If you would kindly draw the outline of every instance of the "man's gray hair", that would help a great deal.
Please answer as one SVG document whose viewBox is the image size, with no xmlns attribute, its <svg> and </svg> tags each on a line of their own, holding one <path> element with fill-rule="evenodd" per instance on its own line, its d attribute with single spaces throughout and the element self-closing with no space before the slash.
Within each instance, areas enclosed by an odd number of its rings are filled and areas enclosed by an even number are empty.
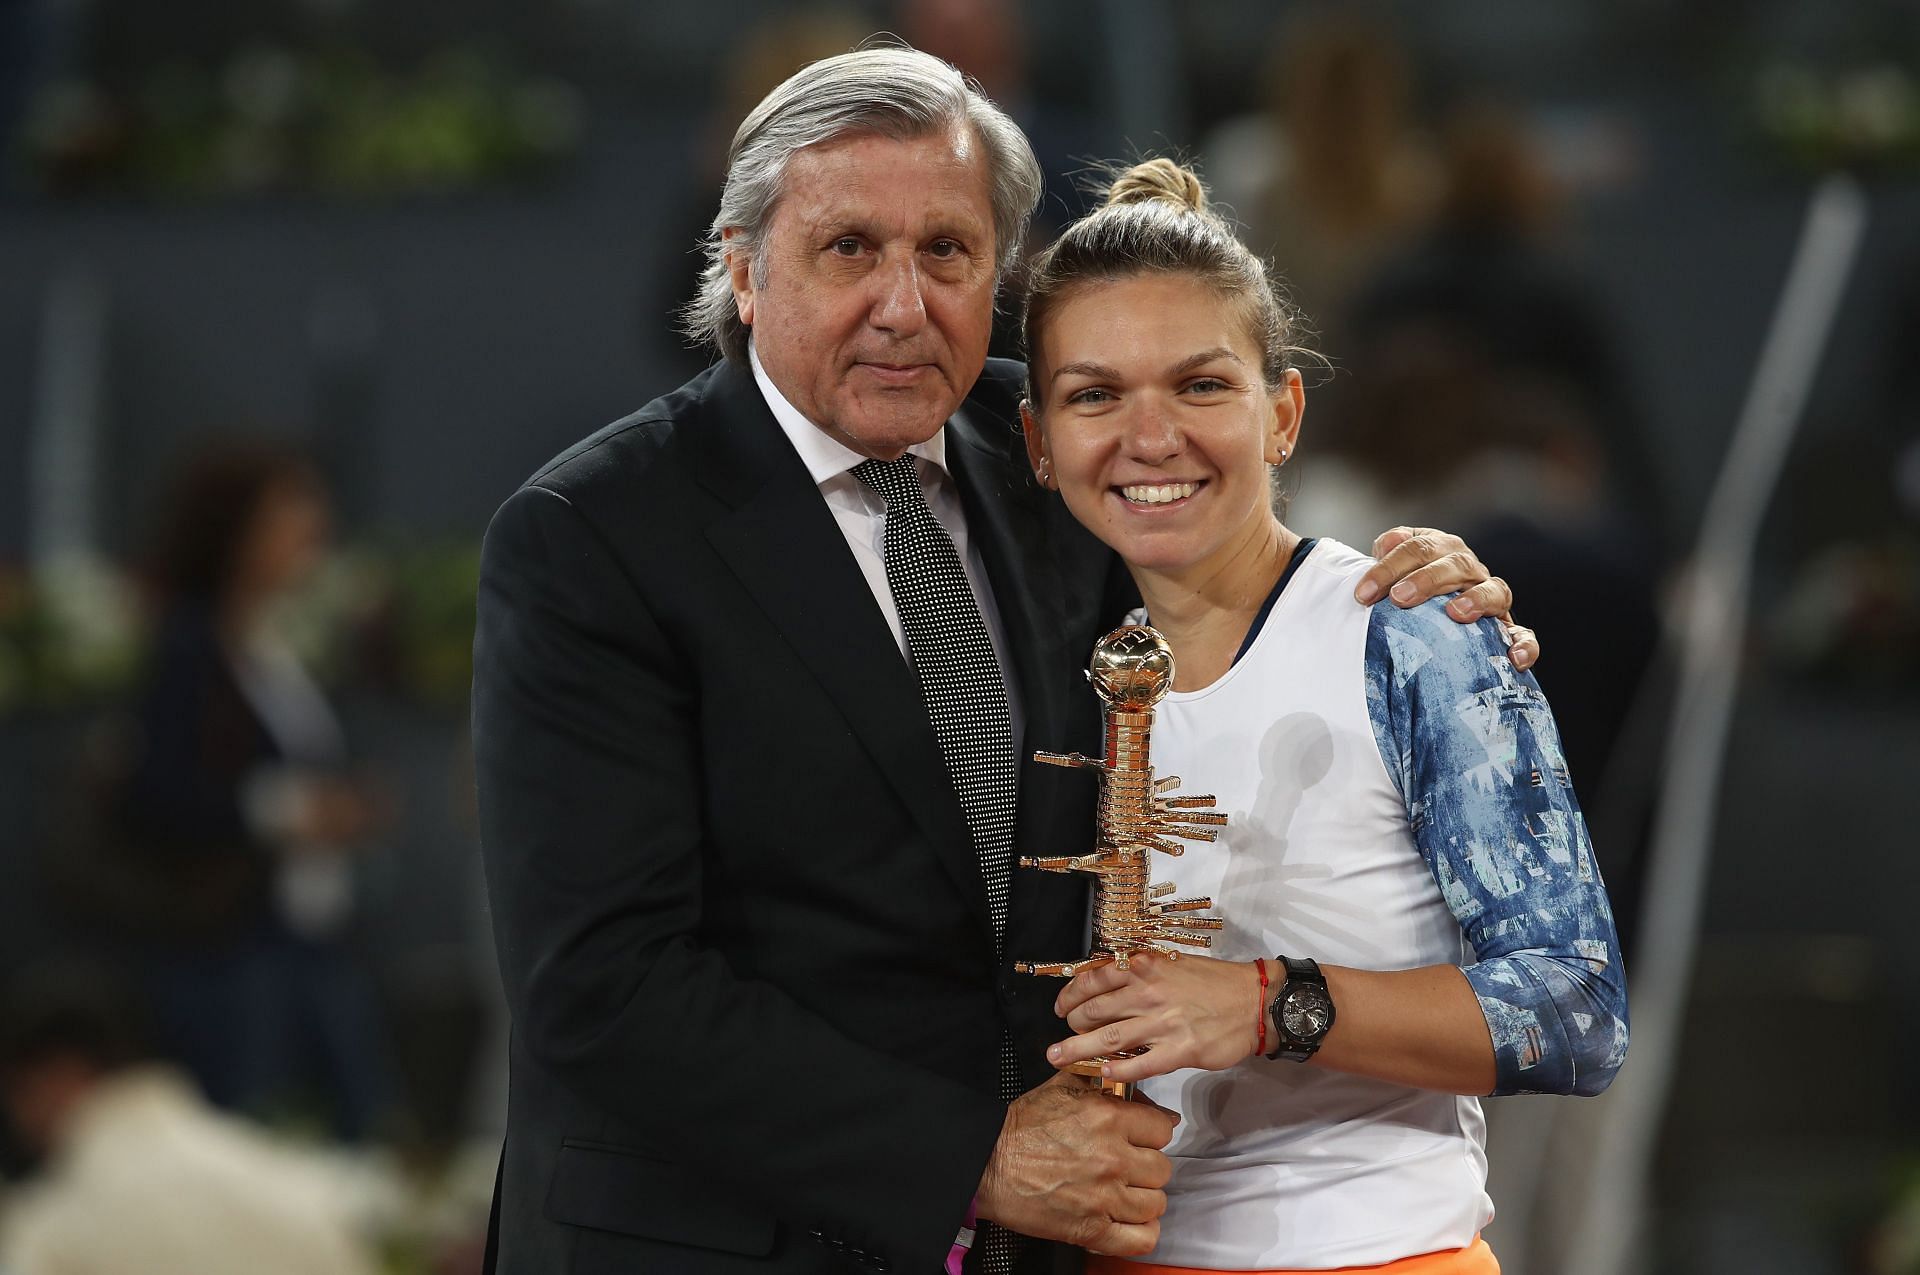
<svg viewBox="0 0 1920 1275">
<path fill-rule="evenodd" d="M 704 246 L 707 258 L 697 295 L 681 311 L 686 334 L 695 341 L 713 343 L 727 358 L 745 361 L 749 332 L 738 316 L 727 263 L 730 251 L 750 254 L 755 286 L 765 283 L 765 237 L 792 157 L 803 149 L 855 134 L 874 134 L 899 140 L 920 139 L 965 122 L 978 138 L 989 161 L 998 276 L 1003 279 L 1016 263 L 1042 189 L 1043 175 L 1028 141 L 1017 125 L 951 64 L 907 47 L 872 47 L 821 60 L 800 70 L 772 91 L 742 122 L 729 149 L 726 182 Z"/>
</svg>

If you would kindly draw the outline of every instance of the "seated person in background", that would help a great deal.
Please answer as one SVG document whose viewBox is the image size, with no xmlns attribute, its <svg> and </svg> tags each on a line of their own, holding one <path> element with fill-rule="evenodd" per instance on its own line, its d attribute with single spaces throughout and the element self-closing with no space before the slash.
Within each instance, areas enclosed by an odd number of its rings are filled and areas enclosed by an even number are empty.
<svg viewBox="0 0 1920 1275">
<path fill-rule="evenodd" d="M 40 1159 L 39 1171 L 0 1214 L 0 1269 L 11 1275 L 318 1275 L 372 1275 L 376 1263 L 352 1229 L 343 1185 L 325 1163 L 276 1143 L 247 1123 L 210 1108 L 183 1075 L 144 1060 L 128 1007 L 103 976 L 76 967 L 39 971 L 18 979 L 0 1006 L 0 1097 L 19 1140 Z"/>
</svg>

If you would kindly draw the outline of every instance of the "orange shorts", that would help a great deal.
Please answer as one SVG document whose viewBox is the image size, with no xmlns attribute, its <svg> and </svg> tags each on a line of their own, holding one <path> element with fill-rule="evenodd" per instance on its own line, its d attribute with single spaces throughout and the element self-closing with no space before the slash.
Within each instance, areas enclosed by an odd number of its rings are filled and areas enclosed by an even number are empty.
<svg viewBox="0 0 1920 1275">
<path fill-rule="evenodd" d="M 1478 1237 L 1464 1249 L 1422 1254 L 1379 1265 L 1303 1271 L 1223 1272 L 1163 1265 L 1090 1254 L 1086 1260 L 1085 1275 L 1499 1275 L 1500 1267 L 1490 1248 Z"/>
</svg>

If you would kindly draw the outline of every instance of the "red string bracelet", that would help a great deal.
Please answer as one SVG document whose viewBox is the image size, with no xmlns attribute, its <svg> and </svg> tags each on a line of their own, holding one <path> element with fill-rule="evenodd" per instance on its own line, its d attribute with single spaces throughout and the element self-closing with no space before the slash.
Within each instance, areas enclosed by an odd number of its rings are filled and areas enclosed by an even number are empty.
<svg viewBox="0 0 1920 1275">
<path fill-rule="evenodd" d="M 1267 1035 L 1267 1016 L 1265 1011 L 1266 993 L 1269 983 L 1265 959 L 1256 957 L 1256 964 L 1259 980 L 1259 990 L 1256 1015 L 1258 1032 L 1256 1053 L 1262 1056 L 1266 1053 L 1265 1047 Z"/>
</svg>

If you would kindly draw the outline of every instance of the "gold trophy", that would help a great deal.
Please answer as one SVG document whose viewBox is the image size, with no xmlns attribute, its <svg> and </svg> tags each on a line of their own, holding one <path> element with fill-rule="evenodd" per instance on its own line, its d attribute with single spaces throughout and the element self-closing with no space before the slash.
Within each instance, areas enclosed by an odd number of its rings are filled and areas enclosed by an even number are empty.
<svg viewBox="0 0 1920 1275">
<path fill-rule="evenodd" d="M 1125 970 L 1133 953 L 1152 951 L 1178 957 L 1172 946 L 1211 947 L 1209 932 L 1224 927 L 1220 919 L 1196 914 L 1212 907 L 1210 897 L 1168 898 L 1175 888 L 1169 883 L 1151 883 L 1151 852 L 1179 856 L 1185 848 L 1174 838 L 1212 842 L 1228 816 L 1213 810 L 1213 795 L 1167 795 L 1181 783 L 1178 775 L 1156 780 L 1150 765 L 1149 745 L 1155 705 L 1173 687 L 1175 666 L 1172 651 L 1160 634 L 1148 626 L 1128 625 L 1107 634 L 1095 646 L 1086 675 L 1104 703 L 1104 757 L 1092 758 L 1077 754 L 1035 753 L 1039 762 L 1098 771 L 1100 787 L 1094 851 L 1083 856 L 1021 857 L 1020 866 L 1058 872 L 1085 872 L 1095 876 L 1093 951 L 1081 960 L 1047 963 L 1017 962 L 1014 969 L 1022 973 L 1066 977 L 1111 962 Z M 1072 1064 L 1069 1070 L 1098 1080 L 1102 1064 L 1121 1054 Z M 1123 1081 L 1102 1086 L 1118 1097 L 1129 1097 L 1134 1086 Z"/>
</svg>

